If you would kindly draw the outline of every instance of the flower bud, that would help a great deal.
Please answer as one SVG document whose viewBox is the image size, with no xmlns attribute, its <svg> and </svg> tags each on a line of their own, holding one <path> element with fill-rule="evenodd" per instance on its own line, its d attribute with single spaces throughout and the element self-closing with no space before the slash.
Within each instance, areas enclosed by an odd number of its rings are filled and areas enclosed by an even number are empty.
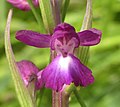
<svg viewBox="0 0 120 107">
<path fill-rule="evenodd" d="M 26 1 L 28 0 L 6 0 L 14 6 L 24 11 L 26 11 L 30 10 L 30 7 L 28 2 Z M 32 0 L 33 5 L 36 7 L 38 7 L 39 3 L 39 1 L 37 0 Z"/>
</svg>

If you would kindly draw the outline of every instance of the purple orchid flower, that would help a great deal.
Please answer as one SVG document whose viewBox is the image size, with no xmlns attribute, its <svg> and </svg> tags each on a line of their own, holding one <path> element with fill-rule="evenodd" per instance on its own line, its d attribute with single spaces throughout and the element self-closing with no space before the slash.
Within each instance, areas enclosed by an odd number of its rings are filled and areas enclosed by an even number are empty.
<svg viewBox="0 0 120 107">
<path fill-rule="evenodd" d="M 56 58 L 44 69 L 41 75 L 42 80 L 44 83 L 46 88 L 51 88 L 51 89 L 59 91 L 62 90 L 62 89 L 64 85 L 68 85 L 73 82 L 76 86 L 80 85 L 85 87 L 86 86 L 93 83 L 94 82 L 94 78 L 92 75 L 92 74 L 91 70 L 81 63 L 79 59 L 74 55 L 75 48 L 77 48 L 80 46 L 92 46 L 98 44 L 100 41 L 102 33 L 99 30 L 95 29 L 91 29 L 76 33 L 74 27 L 66 23 L 61 23 L 63 24 L 60 24 L 56 27 L 52 36 L 48 34 L 39 34 L 39 33 L 27 30 L 22 30 L 17 32 L 16 34 L 16 38 L 24 43 L 28 45 L 37 47 L 38 48 L 51 48 L 51 50 L 55 50 L 57 54 Z"/>
<path fill-rule="evenodd" d="M 43 85 L 41 79 L 41 72 L 42 74 L 41 70 L 39 73 L 39 69 L 35 66 L 36 65 L 31 62 L 26 60 L 21 60 L 23 61 L 17 62 L 17 65 L 19 69 L 21 75 L 25 85 L 26 86 L 28 87 L 29 84 L 33 82 L 34 82 L 35 86 L 35 89 L 40 89 Z"/>
<path fill-rule="evenodd" d="M 30 7 L 28 2 L 26 1 L 28 0 L 6 0 L 14 6 L 24 11 L 26 11 L 30 10 Z M 35 7 L 38 7 L 39 3 L 39 1 L 37 0 L 32 0 L 33 3 Z"/>
</svg>

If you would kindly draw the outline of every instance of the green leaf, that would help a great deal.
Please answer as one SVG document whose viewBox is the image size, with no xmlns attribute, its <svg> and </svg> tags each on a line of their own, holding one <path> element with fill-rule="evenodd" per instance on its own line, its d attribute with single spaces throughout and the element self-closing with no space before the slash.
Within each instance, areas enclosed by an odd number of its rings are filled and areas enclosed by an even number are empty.
<svg viewBox="0 0 120 107">
<path fill-rule="evenodd" d="M 44 27 L 43 22 L 39 13 L 38 14 L 31 0 L 27 0 L 29 4 L 34 16 L 35 16 L 36 20 L 38 23 L 40 27 L 40 31 L 41 33 L 44 32 L 45 32 L 45 31 Z"/>
<path fill-rule="evenodd" d="M 81 32 L 83 30 L 90 29 L 92 26 L 92 0 L 87 0 L 87 4 L 86 11 L 83 22 L 81 29 Z M 81 46 L 78 50 L 78 54 L 77 55 L 80 59 L 82 63 L 86 64 L 88 62 L 89 52 L 89 47 L 85 46 Z M 80 103 L 81 107 L 86 107 L 86 106 L 80 95 L 78 93 L 77 89 L 75 89 L 74 92 L 75 95 L 79 103 Z"/>
<path fill-rule="evenodd" d="M 51 34 L 53 31 L 55 24 L 55 23 L 52 10 L 51 4 L 50 0 L 39 0 L 41 12 L 44 24 L 47 31 L 47 32 Z"/>
<path fill-rule="evenodd" d="M 88 29 L 90 29 L 92 26 L 92 0 L 87 0 L 86 12 L 84 18 L 83 23 L 81 29 L 81 31 Z M 87 64 L 89 56 L 89 47 L 85 46 L 81 46 L 78 50 L 78 57 L 81 59 L 82 63 Z"/>
<path fill-rule="evenodd" d="M 92 26 L 92 0 L 87 0 L 86 12 L 84 18 L 81 29 L 81 32 L 83 30 L 90 29 Z"/>
<path fill-rule="evenodd" d="M 62 22 L 64 22 L 66 14 L 70 1 L 71 0 L 64 0 L 64 3 L 62 9 Z"/>
<path fill-rule="evenodd" d="M 10 10 L 8 16 L 6 27 L 5 32 L 5 50 L 7 58 L 10 68 L 11 72 L 15 87 L 18 98 L 21 105 L 21 107 L 36 107 L 34 103 L 34 99 L 32 99 L 27 88 L 24 84 L 22 78 L 21 78 L 19 70 L 17 65 L 15 59 L 12 49 L 10 41 L 10 26 L 12 15 L 12 10 Z"/>
<path fill-rule="evenodd" d="M 82 107 L 87 107 L 84 102 L 80 95 L 79 94 L 79 93 L 75 87 L 74 91 L 73 91 L 78 101 L 81 106 Z"/>
</svg>

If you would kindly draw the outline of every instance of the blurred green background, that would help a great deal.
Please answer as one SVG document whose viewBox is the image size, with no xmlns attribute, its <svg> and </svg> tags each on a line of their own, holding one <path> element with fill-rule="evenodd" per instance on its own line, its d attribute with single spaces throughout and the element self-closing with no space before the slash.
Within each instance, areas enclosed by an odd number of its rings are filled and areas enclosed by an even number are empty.
<svg viewBox="0 0 120 107">
<path fill-rule="evenodd" d="M 93 0 L 93 27 L 102 30 L 103 34 L 101 43 L 98 45 L 90 48 L 90 58 L 88 66 L 92 69 L 95 80 L 94 84 L 91 85 L 85 88 L 81 88 L 80 92 L 79 92 L 82 97 L 87 105 L 89 107 L 120 107 L 120 0 Z M 28 29 L 36 31 L 39 31 L 39 28 L 31 12 L 32 11 L 26 12 L 24 12 L 18 9 L 14 8 L 14 12 L 12 21 L 11 26 L 11 40 L 13 48 L 17 61 L 24 59 L 27 59 L 32 61 L 41 69 L 47 65 L 49 60 L 49 50 L 47 49 L 38 49 L 33 47 L 27 46 L 21 43 L 15 39 L 15 33 L 17 30 L 24 29 Z M 10 8 L 13 8 L 10 4 L 5 1 L 7 0 L 0 0 L 0 107 L 20 107 L 20 106 L 16 97 L 16 92 L 15 94 L 14 85 L 11 76 L 9 67 L 6 58 L 4 48 L 4 30 L 6 22 L 7 13 Z M 71 1 L 67 14 L 66 19 L 65 21 L 71 24 L 75 27 L 77 31 L 79 31 L 81 26 L 84 14 L 85 14 L 86 0 L 71 0 Z M 51 90 L 47 89 L 43 98 L 41 107 L 50 107 L 51 103 Z M 70 99 L 70 107 L 80 107 L 80 106 L 73 94 Z"/>
</svg>

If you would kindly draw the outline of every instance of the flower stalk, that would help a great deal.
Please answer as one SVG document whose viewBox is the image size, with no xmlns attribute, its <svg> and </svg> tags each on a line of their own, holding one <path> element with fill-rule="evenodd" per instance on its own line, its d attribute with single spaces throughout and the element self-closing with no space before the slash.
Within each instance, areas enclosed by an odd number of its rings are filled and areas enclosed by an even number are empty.
<svg viewBox="0 0 120 107">
<path fill-rule="evenodd" d="M 62 107 L 69 107 L 69 100 L 70 94 L 68 92 L 64 91 L 62 93 Z"/>
<path fill-rule="evenodd" d="M 60 92 L 57 92 L 53 90 L 52 93 L 52 107 L 69 107 L 69 103 L 68 98 L 69 100 L 69 94 L 67 94 L 64 90 Z M 62 22 L 60 10 L 61 8 L 60 9 L 61 4 L 59 0 L 51 0 L 53 12 L 54 17 L 56 25 L 60 24 Z M 53 60 L 56 56 L 54 51 L 50 51 L 53 53 L 51 53 L 52 59 Z M 62 18 L 64 17 L 65 19 L 65 17 L 66 11 L 65 12 L 65 13 L 61 14 L 63 15 Z M 67 3 L 70 3 L 65 1 L 65 5 L 64 6 L 68 6 Z M 65 7 L 63 9 L 63 10 L 68 10 L 66 9 L 65 8 Z M 68 1 L 70 0 L 66 0 Z"/>
<path fill-rule="evenodd" d="M 51 4 L 54 17 L 55 23 L 57 25 L 61 23 L 61 17 L 60 14 L 61 16 L 60 11 L 60 1 L 58 0 L 51 0 Z"/>
<path fill-rule="evenodd" d="M 73 91 L 78 101 L 81 106 L 82 107 L 87 107 L 83 100 L 79 94 L 76 88 L 75 87 L 74 91 Z"/>
</svg>

